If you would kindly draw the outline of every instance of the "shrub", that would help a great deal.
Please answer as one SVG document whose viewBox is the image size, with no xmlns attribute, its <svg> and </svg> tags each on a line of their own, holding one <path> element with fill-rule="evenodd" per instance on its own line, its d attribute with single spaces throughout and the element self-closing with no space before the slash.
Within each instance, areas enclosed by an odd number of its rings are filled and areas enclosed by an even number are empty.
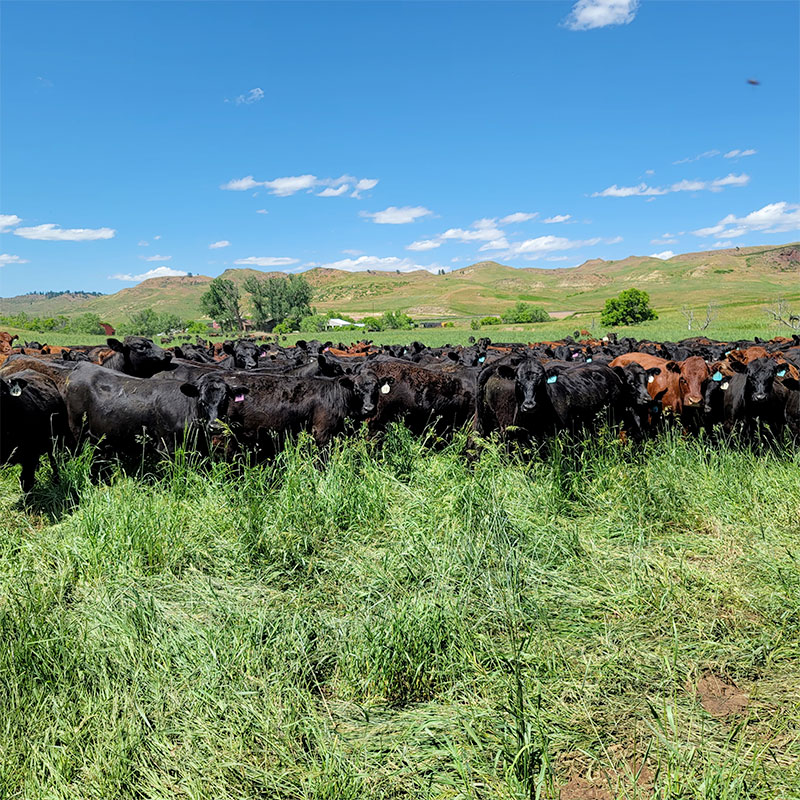
<svg viewBox="0 0 800 800">
<path fill-rule="evenodd" d="M 609 298 L 606 302 L 601 315 L 601 324 L 605 326 L 631 325 L 650 320 L 654 320 L 658 318 L 656 314 L 649 304 L 650 300 L 648 293 L 635 288 L 631 288 L 621 292 L 616 298 Z"/>
<path fill-rule="evenodd" d="M 480 326 L 487 325 L 499 325 L 502 321 L 500 317 L 496 316 L 488 316 L 480 319 Z"/>
<path fill-rule="evenodd" d="M 503 313 L 502 317 L 502 321 L 506 323 L 532 323 L 549 321 L 549 314 L 542 308 L 520 301 L 512 308 Z"/>
</svg>

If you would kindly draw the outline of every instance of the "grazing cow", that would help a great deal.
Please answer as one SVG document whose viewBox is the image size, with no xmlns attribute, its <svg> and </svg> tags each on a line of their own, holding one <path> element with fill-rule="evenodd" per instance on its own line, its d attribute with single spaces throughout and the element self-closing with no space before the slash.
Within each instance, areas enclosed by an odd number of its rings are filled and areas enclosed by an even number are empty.
<svg viewBox="0 0 800 800">
<path fill-rule="evenodd" d="M 230 341 L 224 342 L 222 349 L 228 356 L 220 360 L 219 364 L 227 368 L 242 369 L 247 370 L 254 369 L 259 366 L 259 359 L 260 349 L 254 341 L 246 339 L 242 339 L 234 342 Z"/>
<path fill-rule="evenodd" d="M 115 352 L 102 361 L 102 366 L 134 377 L 148 378 L 167 368 L 172 358 L 172 354 L 164 350 L 148 338 L 137 336 L 126 336 L 123 342 L 113 338 L 107 339 L 108 346 Z"/>
<path fill-rule="evenodd" d="M 23 370 L 0 378 L 0 463 L 22 464 L 20 480 L 23 491 L 27 493 L 33 488 L 36 468 L 42 454 L 48 453 L 55 473 L 57 469 L 53 452 L 55 444 L 66 437 L 66 413 L 63 400 L 55 384 L 41 373 L 30 370 Z"/>
<path fill-rule="evenodd" d="M 90 364 L 78 364 L 66 382 L 65 395 L 70 431 L 77 442 L 83 438 L 102 443 L 106 450 L 124 457 L 137 457 L 142 451 L 141 437 L 144 433 L 158 453 L 172 453 L 185 436 L 201 427 L 212 433 L 218 432 L 231 397 L 240 397 L 247 393 L 247 388 L 228 385 L 220 374 L 208 374 L 190 382 L 160 379 L 145 379 L 124 375 Z"/>
</svg>

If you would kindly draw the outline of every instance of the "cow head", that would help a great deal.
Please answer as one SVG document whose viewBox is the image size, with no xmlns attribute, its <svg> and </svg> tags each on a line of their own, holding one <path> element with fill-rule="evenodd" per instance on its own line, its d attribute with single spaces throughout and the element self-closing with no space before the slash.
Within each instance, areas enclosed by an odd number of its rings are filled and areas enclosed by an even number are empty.
<svg viewBox="0 0 800 800">
<path fill-rule="evenodd" d="M 390 393 L 395 384 L 395 378 L 390 376 L 386 377 L 380 377 L 372 369 L 363 369 L 351 379 L 353 391 L 361 401 L 360 415 L 366 417 L 374 413 L 381 393 L 385 395 Z"/>
<path fill-rule="evenodd" d="M 729 362 L 734 371 L 746 375 L 745 390 L 746 402 L 758 406 L 763 404 L 770 400 L 774 391 L 774 382 L 781 372 L 787 374 L 787 365 L 780 363 L 773 359 L 761 357 L 756 359 L 745 365 L 738 361 Z"/>
<path fill-rule="evenodd" d="M 699 356 L 692 356 L 679 363 L 679 370 L 680 374 L 679 381 L 681 399 L 684 407 L 699 407 L 703 404 L 704 394 L 703 388 L 710 375 L 707 363 Z M 669 362 L 667 366 L 669 370 L 669 364 L 674 362 Z"/>
<path fill-rule="evenodd" d="M 229 355 L 233 356 L 235 368 L 248 370 L 253 369 L 258 366 L 259 348 L 257 344 L 253 341 L 244 339 L 234 342 L 226 341 L 223 346 L 223 351 Z"/>
<path fill-rule="evenodd" d="M 208 374 L 194 382 L 188 382 L 181 384 L 180 391 L 189 398 L 196 398 L 197 418 L 206 426 L 210 433 L 215 434 L 220 433 L 222 429 L 221 421 L 226 414 L 231 398 L 235 402 L 241 402 L 249 391 L 246 387 L 229 386 L 221 375 Z"/>
<path fill-rule="evenodd" d="M 531 413 L 537 408 L 537 394 L 545 384 L 546 377 L 544 367 L 534 359 L 526 358 L 516 365 L 503 364 L 497 368 L 497 376 L 507 380 L 513 380 L 515 384 L 515 394 L 520 410 L 525 413 Z"/>
<path fill-rule="evenodd" d="M 121 353 L 124 359 L 124 371 L 128 374 L 140 377 L 151 377 L 155 374 L 166 369 L 173 355 L 164 350 L 148 338 L 137 336 L 126 336 L 123 342 L 113 338 L 107 338 L 107 345 L 117 353 Z"/>
<path fill-rule="evenodd" d="M 645 408 L 650 407 L 653 401 L 648 391 L 649 382 L 662 371 L 660 367 L 653 367 L 646 369 L 636 362 L 632 362 L 626 365 L 613 367 L 614 371 L 622 381 L 628 396 L 634 406 Z"/>
</svg>

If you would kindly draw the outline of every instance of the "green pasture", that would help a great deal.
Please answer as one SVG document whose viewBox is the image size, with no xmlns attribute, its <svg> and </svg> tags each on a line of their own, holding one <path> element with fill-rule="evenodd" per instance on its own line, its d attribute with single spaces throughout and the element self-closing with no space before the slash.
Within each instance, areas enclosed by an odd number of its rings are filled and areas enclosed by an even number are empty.
<svg viewBox="0 0 800 800">
<path fill-rule="evenodd" d="M 197 798 L 230 799 L 481 798 L 769 800 L 800 797 L 800 453 L 755 451 L 667 435 L 635 449 L 608 436 L 578 445 L 557 441 L 545 452 L 520 458 L 489 445 L 469 459 L 463 434 L 450 445 L 431 447 L 396 427 L 380 444 L 360 437 L 337 442 L 323 459 L 305 439 L 268 466 L 195 463 L 185 454 L 138 477 L 117 474 L 105 485 L 88 481 L 88 453 L 65 464 L 58 481 L 42 466 L 39 485 L 26 505 L 19 494 L 16 468 L 0 470 L 0 793 L 2 798 Z"/>
</svg>

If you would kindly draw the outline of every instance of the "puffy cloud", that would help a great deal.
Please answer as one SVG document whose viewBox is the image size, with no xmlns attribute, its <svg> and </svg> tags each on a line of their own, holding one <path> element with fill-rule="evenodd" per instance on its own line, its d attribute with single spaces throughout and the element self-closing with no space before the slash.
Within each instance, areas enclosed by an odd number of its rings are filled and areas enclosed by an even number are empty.
<svg viewBox="0 0 800 800">
<path fill-rule="evenodd" d="M 727 241 L 717 242 L 712 245 L 712 248 L 717 249 L 721 249 L 726 248 L 733 247 L 733 242 L 729 240 Z"/>
<path fill-rule="evenodd" d="M 685 179 L 665 187 L 652 187 L 643 182 L 635 186 L 620 187 L 615 184 L 599 192 L 595 192 L 590 196 L 595 197 L 657 196 L 671 193 L 689 191 L 701 191 L 706 190 L 717 192 L 728 186 L 743 186 L 749 184 L 750 176 L 746 174 L 736 175 L 730 172 L 727 176 L 710 181 L 690 180 Z"/>
<path fill-rule="evenodd" d="M 261 88 L 256 87 L 250 90 L 248 93 L 239 95 L 234 100 L 235 105 L 252 104 L 262 100 L 265 94 Z"/>
<path fill-rule="evenodd" d="M 484 224 L 479 227 L 472 229 L 451 228 L 442 233 L 439 238 L 446 240 L 456 240 L 461 242 L 484 241 L 491 241 L 503 237 L 503 232 L 493 224 L 489 225 Z"/>
<path fill-rule="evenodd" d="M 299 263 L 299 259 L 287 257 L 259 257 L 251 256 L 233 261 L 237 265 L 245 265 L 267 267 L 287 266 Z"/>
<path fill-rule="evenodd" d="M 17 225 L 23 220 L 16 215 L 10 215 L 0 214 L 0 232 L 4 232 L 8 229 Z"/>
<path fill-rule="evenodd" d="M 359 179 L 356 184 L 353 191 L 350 196 L 354 198 L 360 198 L 361 192 L 370 190 L 376 186 L 379 181 L 376 179 Z"/>
<path fill-rule="evenodd" d="M 765 233 L 779 233 L 792 231 L 800 229 L 800 205 L 781 202 L 769 204 L 743 217 L 737 217 L 731 213 L 715 225 L 696 230 L 694 234 L 701 237 L 714 236 L 719 239 L 739 237 L 747 233 L 757 231 Z"/>
<path fill-rule="evenodd" d="M 724 158 L 728 159 L 733 158 L 738 158 L 750 156 L 755 154 L 758 152 L 754 149 L 748 149 L 744 150 L 734 149 L 724 154 Z"/>
<path fill-rule="evenodd" d="M 508 240 L 503 236 L 492 240 L 482 245 L 479 249 L 480 251 L 501 250 L 506 250 L 509 246 Z"/>
<path fill-rule="evenodd" d="M 209 245 L 209 249 L 219 249 L 224 248 L 230 246 L 230 241 L 226 240 L 220 240 Z"/>
<path fill-rule="evenodd" d="M 339 196 L 345 193 L 349 190 L 349 185 L 345 183 L 337 188 L 329 187 L 318 193 L 318 196 L 323 197 L 334 197 Z"/>
<path fill-rule="evenodd" d="M 267 181 L 262 182 L 262 185 L 269 189 L 272 194 L 282 197 L 289 196 L 303 190 L 311 189 L 317 185 L 317 178 L 313 175 L 307 174 L 307 175 L 283 177 Z"/>
<path fill-rule="evenodd" d="M 596 245 L 601 243 L 606 244 L 615 244 L 622 241 L 622 237 L 605 238 L 597 237 L 585 240 L 571 240 L 567 238 L 547 235 L 518 242 L 511 242 L 506 249 L 504 257 L 520 256 L 528 260 L 534 260 L 554 252 Z"/>
<path fill-rule="evenodd" d="M 634 19 L 638 6 L 638 0 L 579 0 L 572 9 L 570 14 L 564 22 L 565 26 L 571 30 L 582 31 L 616 25 L 628 24 Z"/>
<path fill-rule="evenodd" d="M 407 258 L 403 259 L 396 257 L 380 257 L 363 255 L 362 257 L 345 259 L 320 265 L 321 267 L 355 272 L 368 270 L 409 272 L 419 270 L 425 270 L 433 272 L 443 269 L 450 269 L 439 264 L 427 265 L 420 265 Z"/>
<path fill-rule="evenodd" d="M 549 224 L 560 223 L 565 222 L 572 218 L 570 214 L 566 214 L 564 215 L 555 215 L 551 217 L 544 219 L 542 223 Z"/>
<path fill-rule="evenodd" d="M 86 241 L 112 239 L 117 231 L 107 227 L 96 229 L 64 229 L 53 223 L 48 223 L 30 227 L 19 227 L 14 230 L 14 234 L 27 239 L 49 241 Z"/>
<path fill-rule="evenodd" d="M 220 188 L 224 190 L 235 191 L 246 191 L 263 185 L 263 183 L 255 181 L 252 175 L 251 175 L 238 179 L 233 179 L 226 183 L 221 185 Z"/>
<path fill-rule="evenodd" d="M 155 255 L 147 257 L 143 256 L 139 256 L 140 259 L 150 262 L 171 260 L 172 256 L 164 255 Z"/>
<path fill-rule="evenodd" d="M 133 282 L 140 282 L 152 278 L 164 277 L 183 276 L 187 275 L 188 272 L 165 266 L 160 266 L 138 275 L 124 274 L 117 274 L 109 276 L 110 279 Z"/>
<path fill-rule="evenodd" d="M 497 223 L 500 225 L 519 223 L 531 220 L 538 216 L 538 212 L 529 213 L 525 212 L 516 212 L 501 218 Z"/>
<path fill-rule="evenodd" d="M 413 242 L 405 248 L 408 250 L 415 251 L 425 251 L 437 248 L 441 246 L 442 242 L 435 240 L 429 239 L 427 240 L 420 240 Z"/>
<path fill-rule="evenodd" d="M 4 254 L 0 254 L 0 267 L 5 266 L 11 264 L 22 264 L 29 263 L 28 260 L 22 258 L 16 255 Z"/>
<path fill-rule="evenodd" d="M 653 253 L 648 257 L 664 260 L 668 259 L 674 256 L 676 254 L 671 250 L 666 250 L 659 253 Z"/>
<path fill-rule="evenodd" d="M 376 212 L 359 212 L 362 217 L 370 218 L 375 224 L 404 224 L 411 223 L 420 218 L 425 216 L 432 215 L 431 211 L 423 207 L 398 207 L 390 206 L 382 211 Z"/>
</svg>

